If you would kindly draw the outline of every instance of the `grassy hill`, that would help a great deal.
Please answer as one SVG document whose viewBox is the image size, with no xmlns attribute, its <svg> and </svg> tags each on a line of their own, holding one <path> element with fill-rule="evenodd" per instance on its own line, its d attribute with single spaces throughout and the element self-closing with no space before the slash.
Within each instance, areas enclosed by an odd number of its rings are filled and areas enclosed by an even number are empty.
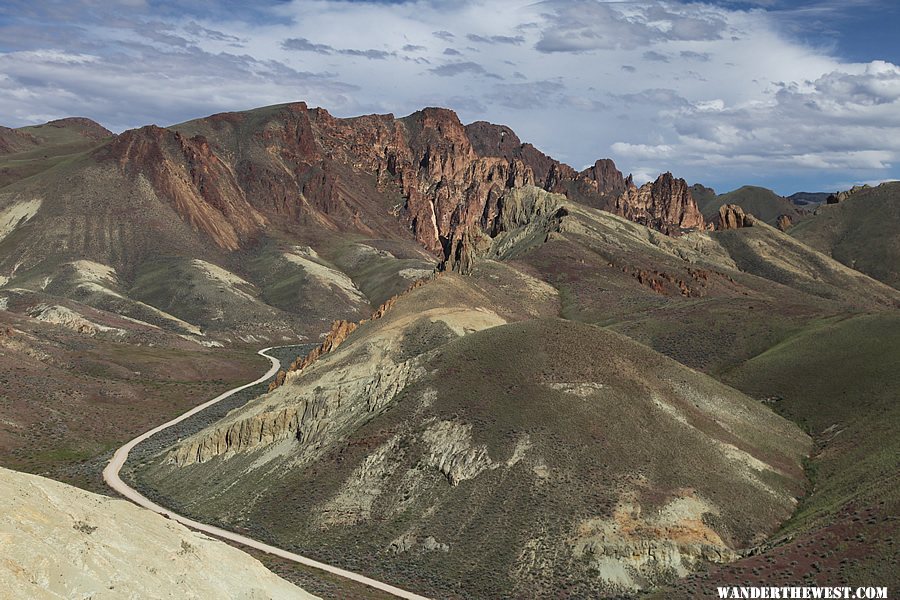
<svg viewBox="0 0 900 600">
<path fill-rule="evenodd" d="M 281 387 L 153 458 L 137 478 L 184 509 L 345 565 L 365 565 L 368 571 L 439 597 L 582 597 L 586 594 L 631 592 L 685 574 L 703 562 L 727 560 L 737 549 L 760 541 L 793 510 L 792 495 L 803 489 L 799 458 L 809 442 L 796 428 L 755 401 L 618 334 L 590 325 L 556 319 L 536 319 L 500 325 L 489 309 L 448 306 L 446 298 L 487 300 L 460 277 L 443 277 L 404 298 L 381 320 L 367 323 L 336 351 Z M 270 432 L 259 442 L 236 433 L 258 427 Z M 637 550 L 648 545 L 658 548 L 658 561 L 646 561 Z M 255 502 L 235 511 L 251 489 Z M 681 531 L 676 541 L 664 532 Z"/>
<path fill-rule="evenodd" d="M 788 215 L 795 224 L 804 216 L 792 202 L 765 188 L 754 186 L 744 186 L 736 190 L 715 196 L 709 194 L 701 196 L 702 200 L 697 199 L 698 205 L 705 218 L 709 219 L 716 215 L 720 206 L 727 204 L 737 204 L 746 212 L 771 225 L 775 225 L 779 215 Z"/>
<path fill-rule="evenodd" d="M 900 511 L 897 460 L 900 450 L 900 405 L 897 401 L 900 373 L 896 367 L 900 359 L 900 316 L 894 313 L 821 320 L 774 347 L 725 374 L 723 380 L 772 407 L 776 412 L 802 425 L 813 437 L 816 447 L 806 466 L 812 482 L 795 515 L 759 554 L 689 579 L 659 594 L 659 598 L 713 597 L 714 585 L 825 585 L 867 586 L 876 584 L 895 588 L 900 582 L 896 569 L 896 540 L 899 529 L 896 516 Z"/>
<path fill-rule="evenodd" d="M 791 230 L 791 236 L 851 267 L 867 274 L 896 288 L 900 287 L 900 237 L 897 233 L 900 222 L 900 182 L 891 182 L 874 187 L 861 189 L 839 204 L 825 205 L 818 208 L 814 216 Z"/>
</svg>

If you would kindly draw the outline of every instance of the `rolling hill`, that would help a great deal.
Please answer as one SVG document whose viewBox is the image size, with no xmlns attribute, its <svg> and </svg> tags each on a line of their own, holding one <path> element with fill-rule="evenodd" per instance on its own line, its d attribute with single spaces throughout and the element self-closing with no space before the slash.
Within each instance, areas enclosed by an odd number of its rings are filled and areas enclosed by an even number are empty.
<svg viewBox="0 0 900 600">
<path fill-rule="evenodd" d="M 888 182 L 875 187 L 867 187 L 853 193 L 843 202 L 820 206 L 812 217 L 790 232 L 797 239 L 851 267 L 867 274 L 896 288 L 900 286 L 900 239 L 897 234 L 896 226 L 900 218 L 900 182 Z"/>
<path fill-rule="evenodd" d="M 714 196 L 710 194 L 704 195 L 702 203 L 698 198 L 698 204 L 703 215 L 708 219 L 712 218 L 722 205 L 735 204 L 741 207 L 744 211 L 769 224 L 775 226 L 780 216 L 785 215 L 789 217 L 792 223 L 797 223 L 806 216 L 798 207 L 789 200 L 765 188 L 754 186 L 744 186 L 736 190 Z"/>
<path fill-rule="evenodd" d="M 465 126 L 452 111 L 430 107 L 404 117 L 370 115 L 338 120 L 323 109 L 291 103 L 112 134 L 80 119 L 19 130 L 1 130 L 0 241 L 0 454 L 9 465 L 99 489 L 98 474 L 111 447 L 256 374 L 258 347 L 281 344 L 285 368 L 270 385 L 246 391 L 245 404 L 154 437 L 136 449 L 123 474 L 153 498 L 182 513 L 439 597 L 617 597 L 661 590 L 690 595 L 710 572 L 729 579 L 773 559 L 778 577 L 813 578 L 819 561 L 796 561 L 797 543 L 852 531 L 877 540 L 878 554 L 863 560 L 856 545 L 833 545 L 827 558 L 857 582 L 868 572 L 884 573 L 891 546 L 874 529 L 890 511 L 890 445 L 851 442 L 869 428 L 889 434 L 896 426 L 889 400 L 898 388 L 891 373 L 899 295 L 891 269 L 898 216 L 891 185 L 863 190 L 808 217 L 767 189 L 748 187 L 721 196 L 666 173 L 639 188 L 604 158 L 579 172 L 521 141 L 508 127 L 479 121 Z M 710 230 L 709 217 L 724 203 L 737 203 L 754 216 L 733 230 Z M 316 593 L 359 596 L 282 565 L 283 572 Z M 783 215 L 805 217 L 786 233 L 770 225 Z"/>
</svg>

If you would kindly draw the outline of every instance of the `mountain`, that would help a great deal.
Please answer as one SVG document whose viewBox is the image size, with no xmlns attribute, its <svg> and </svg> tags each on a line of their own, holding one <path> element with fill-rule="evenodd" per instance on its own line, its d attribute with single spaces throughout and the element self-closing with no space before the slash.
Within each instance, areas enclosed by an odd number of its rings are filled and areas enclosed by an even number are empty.
<svg viewBox="0 0 900 600">
<path fill-rule="evenodd" d="M 861 187 L 846 196 L 846 200 L 839 203 L 823 205 L 816 209 L 814 215 L 791 232 L 797 239 L 853 268 L 865 273 L 896 288 L 900 286 L 900 239 L 897 234 L 897 224 L 900 219 L 900 182 L 888 182 L 875 187 Z"/>
<path fill-rule="evenodd" d="M 769 224 L 774 226 L 778 225 L 780 217 L 787 216 L 791 225 L 803 219 L 805 215 L 790 201 L 765 188 L 753 186 L 744 186 L 736 190 L 715 196 L 705 195 L 702 202 L 698 203 L 701 211 L 707 219 L 712 218 L 722 205 L 733 204 L 741 207 L 744 211 Z"/>
<path fill-rule="evenodd" d="M 625 337 L 594 326 L 552 318 L 555 296 L 548 288 L 507 274 L 503 282 L 516 288 L 500 303 L 485 282 L 446 274 L 400 298 L 383 317 L 361 324 L 339 347 L 288 378 L 273 391 L 151 458 L 138 480 L 189 513 L 198 514 L 346 564 L 367 564 L 376 574 L 437 597 L 494 597 L 505 594 L 555 598 L 563 589 L 572 595 L 631 592 L 666 580 L 672 572 L 684 575 L 703 564 L 731 560 L 741 548 L 765 538 L 793 509 L 793 498 L 802 489 L 800 459 L 809 442 L 798 429 L 760 404 Z M 655 547 L 656 561 L 642 551 Z M 249 495 L 255 499 L 250 507 L 240 501 Z"/>
<path fill-rule="evenodd" d="M 843 237 L 807 243 L 801 235 L 833 220 L 854 228 L 864 189 L 785 231 L 769 224 L 783 199 L 751 189 L 721 196 L 666 173 L 639 187 L 605 158 L 579 172 L 523 142 L 508 127 L 482 122 L 463 125 L 452 111 L 429 107 L 405 117 L 371 115 L 342 119 L 295 102 L 89 139 L 72 151 L 51 138 L 9 156 L 36 151 L 34 172 L 0 186 L 0 456 L 4 463 L 101 491 L 99 473 L 112 450 L 139 433 L 258 375 L 266 366 L 255 350 L 273 345 L 283 368 L 271 381 L 246 389 L 219 407 L 154 436 L 134 450 L 122 474 L 148 496 L 175 510 L 437 597 L 537 597 L 630 596 L 655 589 L 684 592 L 707 573 L 740 574 L 743 567 L 796 556 L 795 540 L 825 540 L 859 514 L 883 516 L 873 499 L 888 462 L 877 443 L 843 443 L 842 426 L 855 438 L 867 427 L 891 428 L 893 338 L 872 331 L 890 332 L 900 304 L 900 291 L 856 269 L 837 249 Z M 331 579 L 265 559 L 287 577 L 326 597 L 366 597 Z M 828 561 L 847 560 L 846 573 L 884 572 L 882 554 L 864 557 L 828 541 Z M 816 570 L 805 558 L 781 574 L 801 580 Z M 871 223 L 872 251 L 890 248 L 890 237 Z M 876 201 L 884 226 L 897 222 L 896 212 Z M 704 215 L 697 202 L 723 202 Z"/>
<path fill-rule="evenodd" d="M 788 200 L 795 205 L 801 207 L 813 207 L 825 203 L 830 194 L 827 192 L 798 192 L 786 197 Z"/>
<path fill-rule="evenodd" d="M 154 443 L 137 458 L 128 477 L 139 487 L 180 511 L 351 566 L 365 563 L 377 576 L 440 598 L 529 594 L 535 597 L 630 594 L 733 559 L 770 538 L 804 490 L 800 458 L 808 450 L 808 438 L 765 406 L 685 365 L 724 374 L 827 314 L 890 313 L 900 307 L 900 293 L 808 248 L 765 222 L 729 231 L 697 231 L 674 237 L 532 186 L 506 191 L 500 199 L 502 232 L 477 248 L 465 276 L 447 272 L 395 298 L 360 324 L 339 323 L 311 358 L 298 360 L 263 394 L 221 420 Z M 722 479 L 697 480 L 697 473 L 720 474 Z M 653 548 L 652 561 L 636 548 Z"/>
<path fill-rule="evenodd" d="M 223 343 L 236 339 L 290 340 L 317 334 L 322 321 L 333 317 L 356 318 L 408 285 L 410 278 L 439 264 L 452 269 L 467 264 L 474 239 L 497 236 L 503 191 L 537 183 L 675 234 L 699 225 L 691 196 L 671 178 L 651 192 L 619 197 L 627 183 L 611 161 L 601 161 L 579 174 L 495 126 L 482 123 L 465 128 L 451 110 L 428 108 L 401 119 L 385 114 L 337 120 L 324 110 L 297 103 L 209 117 L 166 128 L 151 126 L 125 132 L 98 146 L 86 147 L 57 163 L 45 164 L 39 177 L 20 178 L 0 189 L 0 281 L 39 302 L 52 295 L 195 337 L 198 342 Z M 77 124 L 88 133 L 95 131 L 76 119 L 63 129 L 49 124 L 36 129 L 66 132 Z M 291 310 L 299 300 L 310 307 L 302 316 Z M 78 261 L 88 261 L 94 274 L 85 274 Z"/>
<path fill-rule="evenodd" d="M 112 133 L 97 123 L 85 118 L 67 118 L 49 122 L 45 124 L 14 129 L 0 126 L 0 188 L 21 179 L 31 177 L 97 145 L 113 137 Z"/>
<path fill-rule="evenodd" d="M 161 516 L 123 501 L 97 495 L 47 479 L 0 468 L 0 494 L 5 510 L 0 520 L 0 535 L 4 540 L 4 559 L 0 566 L 0 584 L 10 598 L 57 598 L 190 597 L 269 598 L 273 600 L 301 600 L 315 598 L 274 575 L 256 560 L 227 544 L 194 532 Z"/>
</svg>

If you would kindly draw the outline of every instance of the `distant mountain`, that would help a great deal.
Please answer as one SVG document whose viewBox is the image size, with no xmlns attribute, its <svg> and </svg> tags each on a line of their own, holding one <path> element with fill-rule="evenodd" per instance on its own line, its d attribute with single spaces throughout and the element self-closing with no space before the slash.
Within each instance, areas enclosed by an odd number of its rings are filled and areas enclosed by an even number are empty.
<svg viewBox="0 0 900 600">
<path fill-rule="evenodd" d="M 787 199 L 797 206 L 803 207 L 810 206 L 814 207 L 821 204 L 825 203 L 830 193 L 826 192 L 797 192 L 787 197 Z"/>
<path fill-rule="evenodd" d="M 30 177 L 50 168 L 70 157 L 80 154 L 104 141 L 113 137 L 112 133 L 97 123 L 85 118 L 66 118 L 35 126 L 30 126 L 14 129 L 0 126 L 0 189 L 20 179 Z"/>
<path fill-rule="evenodd" d="M 867 274 L 896 288 L 900 288 L 900 236 L 897 231 L 900 220 L 900 182 L 888 182 L 875 187 L 859 187 L 848 193 L 841 194 L 842 201 L 818 207 L 813 216 L 790 231 L 792 236 L 849 266 Z"/>
</svg>

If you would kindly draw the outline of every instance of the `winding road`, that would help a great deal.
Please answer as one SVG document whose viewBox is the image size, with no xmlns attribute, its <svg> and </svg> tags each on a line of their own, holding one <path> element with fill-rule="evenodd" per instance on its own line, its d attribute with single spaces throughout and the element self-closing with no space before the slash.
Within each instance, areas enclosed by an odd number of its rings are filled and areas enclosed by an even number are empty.
<svg viewBox="0 0 900 600">
<path fill-rule="evenodd" d="M 418 600 L 427 600 L 427 598 L 374 579 L 263 543 L 245 536 L 187 518 L 155 503 L 122 481 L 119 474 L 132 449 L 155 434 L 168 428 L 194 415 L 240 391 L 265 381 L 274 375 L 280 367 L 280 361 L 266 352 L 280 347 L 268 347 L 257 352 L 271 361 L 272 366 L 266 373 L 256 380 L 230 390 L 135 438 L 118 449 L 103 472 L 103 479 L 112 488 L 126 498 L 143 507 L 165 516 L 190 528 L 224 539 L 229 540 L 284 559 L 338 576 L 405 599 Z"/>
</svg>

